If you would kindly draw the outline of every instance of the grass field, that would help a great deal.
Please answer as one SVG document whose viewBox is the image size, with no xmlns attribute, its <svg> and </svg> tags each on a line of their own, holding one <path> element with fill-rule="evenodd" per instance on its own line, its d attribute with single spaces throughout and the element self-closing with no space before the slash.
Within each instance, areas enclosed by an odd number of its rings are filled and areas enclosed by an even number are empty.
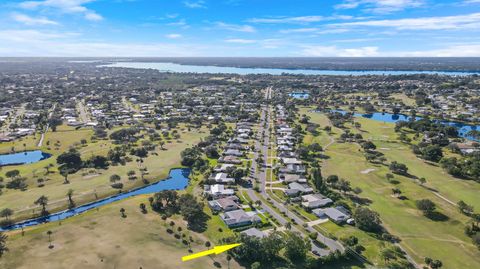
<svg viewBox="0 0 480 269">
<path fill-rule="evenodd" d="M 191 269 L 215 268 L 214 261 L 220 262 L 221 268 L 228 268 L 225 254 L 217 256 L 200 258 L 189 262 L 182 262 L 181 257 L 189 254 L 188 249 L 182 242 L 166 232 L 168 224 L 172 219 L 168 219 L 165 224 L 158 214 L 148 209 L 148 214 L 142 214 L 139 209 L 139 203 L 148 203 L 147 196 L 139 196 L 111 204 L 75 217 L 65 220 L 60 224 L 55 222 L 28 229 L 23 237 L 19 232 L 10 232 L 7 243 L 10 250 L 0 261 L 0 267 L 5 269 L 34 268 L 38 269 L 73 268 L 155 268 L 163 269 L 178 268 L 193 268 Z M 194 252 L 206 250 L 204 244 L 207 240 L 203 234 L 199 234 L 188 231 L 180 217 L 173 218 L 175 225 L 172 230 L 176 230 L 180 226 L 187 239 L 192 236 L 194 241 L 191 245 Z M 53 249 L 49 248 L 47 231 L 52 231 Z M 119 212 L 120 208 L 125 208 L 127 217 L 122 219 Z M 233 259 L 230 263 L 230 268 L 240 268 Z"/>
<path fill-rule="evenodd" d="M 426 256 L 442 260 L 445 268 L 480 268 L 480 256 L 477 249 L 463 231 L 464 227 L 468 220 L 465 216 L 459 213 L 457 207 L 446 200 L 450 200 L 455 203 L 461 199 L 473 205 L 478 209 L 480 201 L 478 194 L 480 190 L 480 185 L 474 182 L 458 180 L 444 173 L 441 168 L 427 164 L 413 155 L 409 146 L 396 141 L 396 135 L 393 131 L 393 124 L 388 124 L 366 119 L 355 119 L 362 124 L 362 134 L 364 138 L 373 140 L 379 150 L 385 154 L 389 162 L 396 161 L 407 164 L 410 173 L 416 176 L 426 178 L 428 187 L 435 188 L 445 199 L 438 196 L 426 188 L 421 186 L 409 178 L 395 175 L 395 179 L 400 183 L 395 185 L 387 181 L 385 176 L 389 171 L 387 166 L 368 163 L 365 159 L 357 144 L 333 144 L 325 152 L 330 158 L 323 163 L 322 172 L 324 176 L 335 174 L 350 181 L 353 187 L 360 187 L 363 191 L 360 196 L 371 200 L 369 207 L 378 212 L 386 228 L 393 234 L 401 238 L 401 244 L 416 261 L 421 263 Z M 426 198 L 434 201 L 439 212 L 449 217 L 447 221 L 434 221 L 427 218 L 415 207 L 415 200 Z M 392 188 L 399 188 L 408 199 L 402 201 L 392 196 Z M 312 123 L 317 118 L 322 118 L 315 113 L 308 113 L 312 118 Z"/>
<path fill-rule="evenodd" d="M 140 179 L 134 180 L 127 180 L 127 172 L 133 170 L 137 172 L 137 177 L 140 177 L 139 167 L 135 160 L 124 165 L 112 166 L 107 170 L 97 169 L 83 169 L 69 177 L 70 184 L 64 184 L 64 179 L 55 168 L 51 168 L 51 173 L 47 175 L 44 167 L 50 164 L 56 165 L 56 157 L 73 145 L 78 147 L 83 159 L 86 159 L 93 155 L 106 155 L 109 149 L 113 147 L 110 140 L 89 141 L 93 131 L 88 129 L 80 130 L 75 130 L 69 127 L 60 127 L 57 132 L 49 132 L 46 136 L 42 150 L 54 155 L 50 158 L 33 164 L 3 167 L 0 172 L 0 176 L 11 169 L 18 169 L 23 177 L 27 178 L 28 189 L 24 191 L 4 189 L 3 193 L 0 197 L 0 208 L 12 208 L 15 212 L 14 219 L 22 219 L 32 217 L 33 210 L 38 207 L 32 204 L 39 196 L 44 195 L 49 198 L 49 210 L 54 211 L 66 208 L 67 204 L 66 194 L 69 189 L 75 190 L 73 198 L 76 203 L 81 204 L 119 192 L 111 187 L 109 179 L 111 175 L 116 174 L 121 175 L 125 190 L 143 185 Z M 159 146 L 155 151 L 155 155 L 150 153 L 142 165 L 148 169 L 148 174 L 144 177 L 152 183 L 168 176 L 170 168 L 178 167 L 180 163 L 180 152 L 196 143 L 206 135 L 205 130 L 193 130 L 189 132 L 184 130 L 179 132 L 181 137 L 178 141 L 174 140 L 164 146 L 165 150 L 161 150 Z M 37 178 L 45 178 L 44 187 L 37 187 Z M 87 145 L 80 145 L 80 139 L 87 139 Z M 9 147 L 1 144 L 4 149 Z"/>
</svg>

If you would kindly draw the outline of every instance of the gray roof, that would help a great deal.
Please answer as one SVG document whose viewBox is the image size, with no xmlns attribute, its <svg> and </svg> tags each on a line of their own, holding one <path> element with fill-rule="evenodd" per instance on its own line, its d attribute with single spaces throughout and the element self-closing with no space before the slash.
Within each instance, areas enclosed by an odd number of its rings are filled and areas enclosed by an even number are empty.
<svg viewBox="0 0 480 269">
<path fill-rule="evenodd" d="M 251 228 L 241 232 L 241 234 L 244 234 L 248 236 L 253 236 L 259 238 L 267 237 L 266 236 L 266 235 L 263 231 L 259 230 L 256 228 Z"/>
</svg>

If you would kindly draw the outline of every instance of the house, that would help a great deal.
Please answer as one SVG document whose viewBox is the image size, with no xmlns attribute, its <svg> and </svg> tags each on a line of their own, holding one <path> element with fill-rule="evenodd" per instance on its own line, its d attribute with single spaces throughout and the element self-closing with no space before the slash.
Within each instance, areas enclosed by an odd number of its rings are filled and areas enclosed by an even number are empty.
<svg viewBox="0 0 480 269">
<path fill-rule="evenodd" d="M 284 167 L 279 169 L 279 173 L 298 174 L 305 174 L 306 172 L 306 168 L 304 165 L 298 164 L 288 164 Z"/>
<path fill-rule="evenodd" d="M 217 184 L 213 185 L 204 185 L 204 195 L 210 196 L 214 198 L 215 199 L 229 196 L 234 195 L 234 191 L 233 189 L 225 188 L 225 185 Z"/>
<path fill-rule="evenodd" d="M 220 217 L 225 223 L 228 227 L 235 227 L 248 225 L 259 222 L 262 220 L 253 212 L 246 212 L 242 209 L 238 209 L 238 210 L 231 211 L 223 213 Z"/>
<path fill-rule="evenodd" d="M 214 171 L 217 172 L 227 172 L 229 168 L 233 168 L 236 166 L 233 164 L 229 164 L 223 163 L 225 164 L 217 165 L 214 169 Z"/>
<path fill-rule="evenodd" d="M 245 150 L 248 148 L 240 144 L 236 143 L 230 143 L 225 146 L 225 149 L 240 150 Z"/>
<path fill-rule="evenodd" d="M 268 235 L 264 232 L 253 227 L 241 232 L 241 234 L 244 234 L 248 236 L 251 236 L 259 238 L 263 238 L 267 236 Z"/>
<path fill-rule="evenodd" d="M 312 188 L 307 184 L 302 184 L 295 182 L 288 184 L 289 189 L 294 190 L 298 190 L 300 193 L 305 194 L 311 193 L 313 192 L 313 188 Z"/>
<path fill-rule="evenodd" d="M 296 158 L 281 158 L 282 163 L 286 165 L 301 165 L 302 163 L 301 161 Z"/>
<path fill-rule="evenodd" d="M 223 156 L 225 157 L 220 157 L 218 160 L 219 163 L 238 164 L 240 164 L 243 162 L 235 156 Z"/>
<path fill-rule="evenodd" d="M 234 196 L 229 196 L 229 197 L 217 199 L 218 200 L 213 200 L 208 202 L 209 207 L 214 211 L 218 212 L 221 211 L 226 212 L 234 210 L 240 209 L 240 206 L 238 204 L 238 197 Z"/>
<path fill-rule="evenodd" d="M 217 174 L 212 174 L 209 178 L 209 180 L 216 181 L 214 182 L 226 184 L 230 183 L 234 183 L 236 179 L 228 177 L 228 174 L 226 173 L 215 173 Z"/>
<path fill-rule="evenodd" d="M 307 181 L 307 180 L 303 175 L 293 174 L 279 174 L 279 179 L 285 182 L 290 183 L 295 182 L 302 183 L 306 183 Z"/>
<path fill-rule="evenodd" d="M 227 150 L 223 152 L 223 155 L 228 156 L 232 156 L 241 157 L 245 154 L 244 153 L 236 149 L 227 149 Z"/>
<path fill-rule="evenodd" d="M 313 213 L 320 218 L 327 218 L 338 224 L 342 223 L 349 219 L 350 217 L 346 209 L 340 206 L 334 208 L 316 209 L 312 210 Z"/>
<path fill-rule="evenodd" d="M 323 207 L 332 203 L 334 202 L 331 199 L 326 197 L 321 194 L 309 194 L 307 195 L 303 195 L 302 198 L 302 206 L 309 209 L 313 209 L 321 207 Z"/>
</svg>

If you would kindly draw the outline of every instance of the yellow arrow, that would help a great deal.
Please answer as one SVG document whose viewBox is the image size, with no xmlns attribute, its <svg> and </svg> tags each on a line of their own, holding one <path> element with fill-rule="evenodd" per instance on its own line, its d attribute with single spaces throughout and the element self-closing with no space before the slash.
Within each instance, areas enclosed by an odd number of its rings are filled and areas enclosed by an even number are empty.
<svg viewBox="0 0 480 269">
<path fill-rule="evenodd" d="M 198 258 L 214 254 L 217 255 L 224 252 L 241 245 L 242 244 L 238 243 L 236 244 L 232 244 L 219 246 L 215 246 L 213 249 L 189 255 L 182 257 L 182 261 L 187 261 Z"/>
</svg>

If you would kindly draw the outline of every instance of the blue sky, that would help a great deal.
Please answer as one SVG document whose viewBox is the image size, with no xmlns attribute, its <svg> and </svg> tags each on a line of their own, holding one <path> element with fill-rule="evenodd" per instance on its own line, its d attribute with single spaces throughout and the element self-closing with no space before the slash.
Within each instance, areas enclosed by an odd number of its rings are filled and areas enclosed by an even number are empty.
<svg viewBox="0 0 480 269">
<path fill-rule="evenodd" d="M 0 5 L 0 56 L 205 56 L 332 56 L 355 57 L 381 56 L 480 56 L 480 0 L 254 0 L 37 0 L 27 1 L 1 0 Z"/>
</svg>

